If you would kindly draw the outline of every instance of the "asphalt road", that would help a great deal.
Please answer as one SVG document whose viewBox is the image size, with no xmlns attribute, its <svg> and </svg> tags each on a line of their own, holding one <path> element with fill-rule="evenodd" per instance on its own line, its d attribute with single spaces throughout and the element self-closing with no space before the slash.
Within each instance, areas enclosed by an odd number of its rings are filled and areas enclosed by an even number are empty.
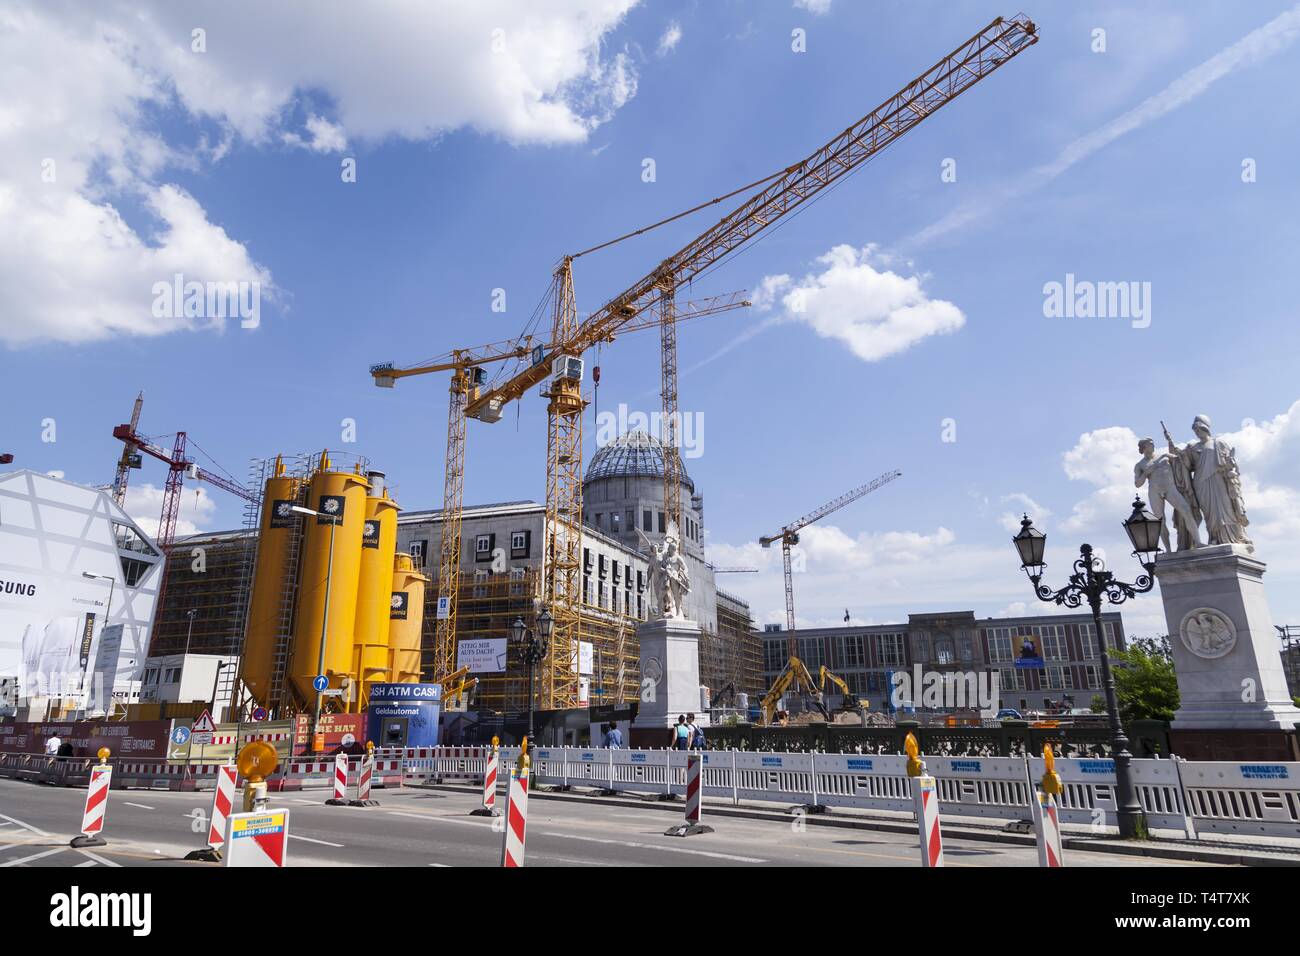
<svg viewBox="0 0 1300 956">
<path fill-rule="evenodd" d="M 708 816 L 705 803 L 705 820 L 716 832 L 683 838 L 664 836 L 664 830 L 681 820 L 681 804 L 609 806 L 574 801 L 533 799 L 530 803 L 526 864 L 532 866 L 919 866 L 915 838 L 902 834 Z M 380 806 L 366 808 L 326 807 L 327 790 L 272 795 L 271 806 L 291 809 L 289 859 L 290 866 L 498 866 L 503 838 L 490 820 L 468 814 L 479 802 L 472 794 L 429 790 L 375 790 Z M 84 851 L 67 847 L 79 827 L 86 792 L 0 778 L 0 866 L 214 866 L 182 860 L 187 852 L 202 847 L 212 794 L 130 790 L 111 790 L 105 835 L 109 846 Z M 1036 867 L 1035 848 L 953 839 L 945 841 L 946 865 L 958 867 Z M 1187 866 L 1163 860 L 1067 851 L 1068 866 Z"/>
</svg>

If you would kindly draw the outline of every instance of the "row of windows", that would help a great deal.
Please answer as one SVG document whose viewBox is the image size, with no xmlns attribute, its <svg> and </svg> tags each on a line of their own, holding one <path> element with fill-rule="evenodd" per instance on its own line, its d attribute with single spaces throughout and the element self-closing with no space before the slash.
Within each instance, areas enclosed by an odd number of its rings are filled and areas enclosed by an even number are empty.
<svg viewBox="0 0 1300 956">
<path fill-rule="evenodd" d="M 1049 625 L 996 627 L 985 629 L 989 645 L 990 660 L 996 662 L 1011 662 L 1019 655 L 1021 640 L 1025 637 L 1036 636 L 1040 638 L 1039 651 L 1045 661 L 1069 661 L 1071 657 L 1065 625 Z M 1094 624 L 1078 624 L 1083 660 L 1094 660 L 1098 658 L 1098 648 Z M 1114 622 L 1104 622 L 1108 646 L 1116 646 L 1117 641 Z"/>
<path fill-rule="evenodd" d="M 832 639 L 832 660 L 829 666 L 836 671 L 865 667 L 868 663 L 868 648 L 864 639 L 868 637 L 875 643 L 877 661 L 880 666 L 889 667 L 904 666 L 906 661 L 904 646 L 905 635 L 901 632 L 870 635 L 842 635 Z M 825 664 L 824 643 L 821 638 L 799 638 L 797 653 L 808 669 L 813 672 Z M 780 672 L 787 663 L 788 645 L 784 640 L 764 640 L 765 670 Z"/>
<path fill-rule="evenodd" d="M 597 607 L 640 619 L 644 619 L 645 613 L 642 594 L 623 593 L 616 587 L 608 587 L 604 581 L 597 581 L 594 593 L 594 603 L 592 581 L 589 575 L 583 575 L 582 598 L 584 604 L 593 604 Z"/>
<path fill-rule="evenodd" d="M 596 529 L 606 531 L 613 535 L 634 534 L 636 530 L 636 509 L 628 508 L 622 511 L 594 512 L 591 521 Z M 641 530 L 650 533 L 666 534 L 666 520 L 664 512 L 643 509 Z M 701 527 L 691 516 L 684 516 L 684 525 L 683 534 L 688 540 L 699 541 L 701 537 Z"/>
</svg>

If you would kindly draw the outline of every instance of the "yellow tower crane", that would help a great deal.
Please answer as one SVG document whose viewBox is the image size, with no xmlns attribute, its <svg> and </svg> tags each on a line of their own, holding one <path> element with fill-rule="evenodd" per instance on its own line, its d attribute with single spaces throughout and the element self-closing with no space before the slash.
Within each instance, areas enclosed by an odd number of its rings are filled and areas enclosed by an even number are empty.
<svg viewBox="0 0 1300 956">
<path fill-rule="evenodd" d="M 836 498 L 797 520 L 787 525 L 773 535 L 759 538 L 759 542 L 765 549 L 779 539 L 782 545 L 786 608 L 787 615 L 788 655 L 793 661 L 797 655 L 797 647 L 793 592 L 791 548 L 799 542 L 799 531 L 818 520 L 873 492 L 901 476 L 902 472 L 896 470 L 885 474 Z"/>
<path fill-rule="evenodd" d="M 801 208 L 888 147 L 929 116 L 1037 42 L 1037 26 L 1022 14 L 1009 19 L 996 18 L 867 114 L 799 162 L 723 196 L 650 226 L 618 237 L 617 242 L 744 192 L 755 191 L 724 217 L 579 323 L 573 290 L 572 265 L 575 258 L 611 243 L 563 257 L 553 276 L 551 343 L 535 349 L 530 364 L 499 384 L 467 399 L 465 415 L 488 423 L 500 420 L 504 406 L 548 379 L 548 453 L 543 595 L 554 619 L 550 649 L 542 671 L 543 708 L 570 708 L 577 703 L 577 677 L 571 663 L 577 651 L 581 628 L 582 601 L 579 581 L 582 515 L 582 414 L 587 404 L 581 392 L 584 351 L 600 342 L 609 341 L 636 320 L 661 328 L 662 393 L 665 415 L 665 511 L 680 525 L 680 468 L 675 437 L 677 403 L 675 321 L 683 317 L 676 309 L 676 289 L 705 275 L 779 220 Z"/>
</svg>

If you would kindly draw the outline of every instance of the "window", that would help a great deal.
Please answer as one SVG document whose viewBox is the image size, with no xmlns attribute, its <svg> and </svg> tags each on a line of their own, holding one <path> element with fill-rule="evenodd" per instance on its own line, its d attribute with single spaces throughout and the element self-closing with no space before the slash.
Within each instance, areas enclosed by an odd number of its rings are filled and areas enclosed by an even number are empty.
<svg viewBox="0 0 1300 956">
<path fill-rule="evenodd" d="M 584 572 L 589 574 L 592 569 L 592 560 L 590 550 L 584 547 L 583 552 L 583 566 Z"/>
<path fill-rule="evenodd" d="M 964 662 L 969 662 L 973 661 L 973 649 L 972 642 L 967 632 L 963 632 L 959 639 L 959 649 L 960 659 Z"/>
<path fill-rule="evenodd" d="M 511 554 L 512 558 L 519 558 L 528 557 L 530 552 L 531 536 L 531 532 L 527 530 L 515 531 L 511 533 Z"/>
<path fill-rule="evenodd" d="M 149 668 L 145 673 L 144 682 L 145 685 L 157 683 L 159 673 L 157 669 Z"/>
<path fill-rule="evenodd" d="M 836 647 L 838 658 L 836 662 L 836 666 L 843 669 L 861 668 L 865 666 L 865 652 L 862 635 L 844 635 L 836 639 Z"/>
<path fill-rule="evenodd" d="M 625 516 L 624 531 L 630 534 L 635 532 L 635 510 L 630 508 L 626 510 Z"/>
<path fill-rule="evenodd" d="M 638 618 L 644 618 L 643 603 L 642 597 L 639 594 L 636 599 L 637 615 Z"/>
<path fill-rule="evenodd" d="M 938 665 L 950 665 L 955 663 L 955 654 L 953 642 L 950 638 L 942 637 L 935 640 L 935 653 Z"/>
<path fill-rule="evenodd" d="M 171 668 L 167 670 L 166 683 L 171 684 L 180 683 L 181 668 Z"/>
<path fill-rule="evenodd" d="M 764 641 L 764 657 L 765 671 L 779 673 L 786 665 L 786 645 L 784 641 Z"/>
<path fill-rule="evenodd" d="M 1098 656 L 1098 650 L 1095 627 L 1090 623 L 1078 625 L 1083 659 L 1088 660 L 1096 660 Z"/>
<path fill-rule="evenodd" d="M 1099 667 L 1095 665 L 1086 665 L 1084 669 L 1085 673 L 1086 689 L 1094 690 L 1101 689 L 1101 684 Z"/>
<path fill-rule="evenodd" d="M 643 592 L 645 588 L 645 571 L 641 570 L 638 570 L 636 576 L 636 584 L 638 593 Z"/>
<path fill-rule="evenodd" d="M 1047 688 L 1073 689 L 1073 673 L 1071 668 L 1055 665 L 1047 665 L 1045 675 Z"/>
<path fill-rule="evenodd" d="M 602 554 L 598 556 L 598 566 L 600 578 L 604 579 L 608 573 L 608 557 Z"/>
<path fill-rule="evenodd" d="M 598 529 L 603 527 L 603 513 L 595 513 L 595 525 Z"/>
<path fill-rule="evenodd" d="M 905 665 L 904 636 L 901 632 L 877 635 L 878 647 L 878 655 L 881 664 L 885 666 L 901 666 Z"/>
<path fill-rule="evenodd" d="M 476 561 L 484 561 L 491 560 L 492 554 L 495 547 L 495 533 L 477 535 L 475 539 L 475 547 Z"/>
<path fill-rule="evenodd" d="M 598 585 L 598 606 L 602 608 L 606 607 L 606 585 L 602 580 Z"/>
<path fill-rule="evenodd" d="M 619 512 L 614 511 L 610 513 L 610 529 L 611 533 L 616 535 L 621 533 L 621 516 Z"/>
<path fill-rule="evenodd" d="M 990 660 L 994 662 L 1009 662 L 1014 660 L 1014 655 L 1011 628 L 1007 627 L 988 628 L 985 633 L 988 639 Z"/>
<path fill-rule="evenodd" d="M 643 530 L 647 532 L 653 532 L 652 511 L 647 509 L 643 511 Z"/>
<path fill-rule="evenodd" d="M 428 540 L 415 540 L 410 542 L 409 547 L 409 552 L 412 558 L 413 565 L 417 568 L 423 568 L 426 564 Z"/>
<path fill-rule="evenodd" d="M 611 580 L 616 587 L 620 581 L 620 563 L 615 559 L 612 563 L 612 571 Z"/>
<path fill-rule="evenodd" d="M 658 517 L 658 533 L 662 534 L 666 533 L 665 516 L 662 511 L 657 513 Z"/>
<path fill-rule="evenodd" d="M 590 604 L 590 578 L 587 574 L 583 576 L 582 591 L 582 602 L 585 604 Z"/>
<path fill-rule="evenodd" d="M 1042 642 L 1042 650 L 1045 660 L 1061 661 L 1069 659 L 1068 646 L 1063 625 L 1044 625 L 1037 629 Z"/>
<path fill-rule="evenodd" d="M 800 638 L 798 644 L 800 657 L 809 670 L 814 672 L 822 666 L 825 661 L 824 656 L 824 641 L 819 638 Z"/>
<path fill-rule="evenodd" d="M 925 634 L 920 634 L 915 637 L 915 645 L 917 652 L 917 659 L 921 661 L 927 661 L 931 660 L 929 636 Z"/>
<path fill-rule="evenodd" d="M 999 671 L 999 685 L 1002 690 L 1025 690 L 1024 673 L 1014 668 L 1001 668 Z"/>
</svg>

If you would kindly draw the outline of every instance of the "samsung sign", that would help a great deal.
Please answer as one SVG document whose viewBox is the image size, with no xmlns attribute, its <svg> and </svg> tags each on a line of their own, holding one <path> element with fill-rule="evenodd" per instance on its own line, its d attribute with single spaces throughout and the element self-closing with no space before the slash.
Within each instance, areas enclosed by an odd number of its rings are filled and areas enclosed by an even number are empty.
<svg viewBox="0 0 1300 956">
<path fill-rule="evenodd" d="M 0 594 L 25 596 L 30 597 L 35 597 L 37 592 L 37 586 L 33 583 L 0 579 Z"/>
</svg>

